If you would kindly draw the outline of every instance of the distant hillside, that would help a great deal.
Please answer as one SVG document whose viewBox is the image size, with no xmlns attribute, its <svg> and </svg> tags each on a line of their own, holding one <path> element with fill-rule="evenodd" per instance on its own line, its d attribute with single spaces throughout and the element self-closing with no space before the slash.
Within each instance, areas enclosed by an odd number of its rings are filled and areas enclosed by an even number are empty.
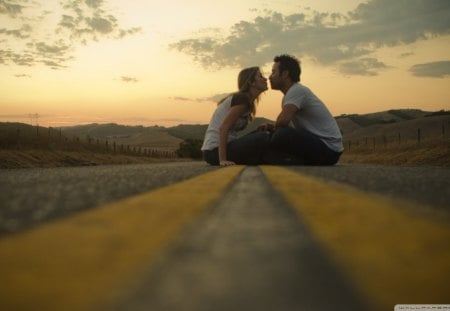
<svg viewBox="0 0 450 311">
<path fill-rule="evenodd" d="M 397 135 L 401 133 L 402 137 L 413 137 L 420 126 L 424 134 L 439 135 L 444 124 L 448 129 L 450 118 L 450 111 L 429 112 L 415 109 L 399 109 L 367 114 L 357 114 L 341 115 L 335 118 L 343 134 L 344 140 L 351 140 L 384 135 Z M 172 127 L 148 126 L 128 126 L 111 123 L 109 124 L 91 124 L 61 128 L 62 135 L 69 137 L 77 137 L 82 140 L 91 139 L 107 140 L 122 145 L 138 146 L 171 151 L 177 150 L 181 141 L 188 139 L 203 140 L 208 124 L 186 125 L 180 125 Z M 5 143 L 18 135 L 24 136 L 28 132 L 36 131 L 36 127 L 19 123 L 0 123 L 0 139 Z M 239 134 L 244 135 L 255 130 L 260 124 L 274 121 L 262 118 L 256 118 L 245 131 Z M 53 132 L 52 136 L 60 135 L 60 130 L 40 127 L 39 132 Z"/>
<path fill-rule="evenodd" d="M 172 151 L 177 149 L 179 145 L 184 139 L 174 135 L 169 132 L 170 128 L 166 128 L 157 126 L 146 127 L 142 126 L 130 126 L 113 124 L 92 124 L 69 127 L 63 127 L 62 130 L 66 135 L 75 136 L 84 139 L 88 137 L 94 139 L 106 139 L 114 141 L 118 144 L 147 147 L 162 150 L 168 150 Z"/>
<path fill-rule="evenodd" d="M 27 124 L 14 122 L 0 122 L 0 148 L 8 148 L 12 146 L 22 146 L 20 145 L 33 146 L 41 145 L 43 144 L 47 146 L 51 145 L 54 137 L 58 137 L 62 134 L 59 129 L 41 127 L 41 126 L 38 127 Z"/>
<path fill-rule="evenodd" d="M 173 127 L 168 128 L 166 129 L 169 134 L 175 137 L 179 138 L 183 140 L 190 139 L 194 139 L 203 140 L 208 125 L 206 124 L 203 125 L 180 125 Z"/>
<path fill-rule="evenodd" d="M 446 111 L 430 112 L 417 109 L 398 109 L 392 110 L 366 114 L 345 114 L 335 117 L 343 134 L 347 135 L 352 132 L 360 129 L 366 127 L 377 125 L 393 124 L 394 123 L 416 119 L 430 116 L 443 115 L 448 115 L 450 112 Z"/>
<path fill-rule="evenodd" d="M 356 129 L 359 127 L 363 127 L 370 126 L 376 124 L 385 124 L 398 122 L 407 120 L 411 120 L 423 117 L 430 114 L 432 112 L 429 112 L 417 109 L 395 109 L 391 110 L 365 114 L 344 114 L 336 117 L 337 123 L 342 123 L 341 130 L 345 133 Z M 347 120 L 353 121 L 350 124 Z M 350 125 L 350 128 L 346 127 Z"/>
<path fill-rule="evenodd" d="M 69 127 L 62 127 L 63 133 L 70 136 L 75 136 L 84 139 L 88 137 L 94 139 L 108 139 L 114 141 L 118 144 L 125 144 L 133 146 L 140 146 L 154 148 L 162 150 L 175 150 L 179 147 L 179 143 L 187 139 L 203 140 L 208 124 L 189 125 L 183 124 L 168 128 L 157 126 L 143 127 L 145 126 L 128 126 L 111 123 L 109 124 L 92 124 Z M 261 124 L 273 121 L 263 118 L 256 118 L 249 126 L 246 130 L 239 134 L 243 135 L 255 130 Z"/>
<path fill-rule="evenodd" d="M 80 137 L 90 137 L 100 139 L 105 139 L 109 137 L 124 136 L 124 137 L 134 135 L 142 132 L 145 128 L 142 126 L 132 126 L 120 125 L 113 123 L 105 124 L 101 124 L 93 123 L 95 124 L 79 125 L 80 126 L 64 127 L 62 128 L 63 132 L 69 135 L 72 135 Z"/>
<path fill-rule="evenodd" d="M 418 129 L 420 129 L 422 138 L 426 138 L 441 137 L 443 129 L 448 134 L 450 131 L 450 115 L 437 115 L 435 116 L 430 116 L 384 124 L 375 124 L 368 126 L 359 128 L 352 131 L 343 132 L 344 141 L 350 141 L 361 140 L 367 137 L 375 137 L 379 138 L 384 137 L 389 141 L 397 140 L 399 134 L 403 140 L 413 140 L 417 139 Z"/>
<path fill-rule="evenodd" d="M 442 111 L 431 112 L 414 109 L 400 109 L 360 115 L 355 114 L 338 116 L 336 119 L 343 135 L 344 142 L 353 141 L 366 141 L 367 138 L 376 138 L 377 140 L 386 139 L 386 141 L 398 141 L 399 137 L 402 141 L 418 139 L 417 138 L 419 128 L 421 132 L 421 137 L 425 138 L 441 137 L 443 129 L 447 134 L 450 130 L 450 111 Z"/>
</svg>

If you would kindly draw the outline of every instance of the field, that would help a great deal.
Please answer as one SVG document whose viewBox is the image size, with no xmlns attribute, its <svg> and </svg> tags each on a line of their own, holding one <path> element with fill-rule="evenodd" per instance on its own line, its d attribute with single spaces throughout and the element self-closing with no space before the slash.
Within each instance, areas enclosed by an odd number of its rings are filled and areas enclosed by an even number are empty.
<svg viewBox="0 0 450 311">
<path fill-rule="evenodd" d="M 413 141 L 398 145 L 393 144 L 386 147 L 381 147 L 377 149 L 363 146 L 355 147 L 349 151 L 345 151 L 341 158 L 340 162 L 348 164 L 353 163 L 365 163 L 404 166 L 416 166 L 421 165 L 450 167 L 450 138 L 441 139 L 430 139 L 423 142 L 419 143 Z"/>
<path fill-rule="evenodd" d="M 369 123 L 369 125 L 362 125 L 347 117 L 337 119 L 343 134 L 345 151 L 341 159 L 341 163 L 365 163 L 395 165 L 421 165 L 450 166 L 450 115 L 438 115 L 420 116 L 416 118 L 409 118 L 405 120 L 386 121 L 388 114 L 378 114 L 383 117 L 377 122 L 372 122 L 359 118 L 364 122 Z"/>
<path fill-rule="evenodd" d="M 176 152 L 185 140 L 201 141 L 208 125 L 180 125 L 168 128 L 156 126 L 147 127 L 141 126 L 127 126 L 115 124 L 92 124 L 59 129 L 39 127 L 18 123 L 0 123 L 0 168 L 41 167 L 135 163 L 151 163 L 165 161 L 181 161 Z M 341 159 L 341 163 L 368 163 L 394 165 L 427 165 L 450 166 L 450 114 L 446 111 L 432 113 L 419 110 L 404 109 L 361 115 L 343 115 L 336 118 L 343 135 L 345 151 Z M 254 130 L 258 124 L 271 121 L 266 119 L 256 119 L 244 133 Z"/>
<path fill-rule="evenodd" d="M 121 164 L 154 163 L 174 161 L 180 161 L 180 159 L 176 159 L 158 158 L 131 156 L 119 154 L 111 154 L 82 151 L 56 151 L 34 149 L 22 150 L 4 150 L 0 150 L 0 169 L 5 168 L 57 167 L 72 166 L 89 166 L 98 165 Z"/>
<path fill-rule="evenodd" d="M 164 139 L 163 135 L 146 135 L 150 138 L 143 141 L 131 140 L 129 144 L 122 143 L 125 137 L 119 135 L 115 138 L 99 136 L 94 136 L 86 134 L 83 138 L 59 129 L 39 127 L 18 123 L 0 123 L 0 168 L 54 167 L 65 166 L 75 166 L 136 163 L 151 163 L 178 160 L 174 151 L 177 143 L 181 140 L 174 137 L 170 140 Z M 136 137 L 142 136 L 141 132 L 137 132 Z M 105 126 L 100 128 L 104 130 Z"/>
</svg>

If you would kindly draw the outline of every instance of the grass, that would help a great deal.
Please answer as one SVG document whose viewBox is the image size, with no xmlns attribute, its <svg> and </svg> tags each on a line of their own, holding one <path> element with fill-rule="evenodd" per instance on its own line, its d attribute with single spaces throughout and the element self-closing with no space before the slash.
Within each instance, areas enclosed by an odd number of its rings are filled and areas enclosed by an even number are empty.
<svg viewBox="0 0 450 311">
<path fill-rule="evenodd" d="M 0 149 L 0 169 L 27 168 L 40 167 L 44 168 L 53 167 L 76 166 L 87 166 L 121 164 L 157 163 L 180 161 L 186 161 L 182 159 L 156 158 L 142 156 L 133 156 L 120 154 L 106 153 L 98 153 L 86 151 L 72 151 L 31 149 L 23 150 Z"/>
<path fill-rule="evenodd" d="M 25 124 L 1 123 L 0 128 L 0 168 L 19 168 L 99 165 L 114 164 L 153 163 L 183 161 L 163 152 L 151 153 L 143 153 L 139 150 L 125 150 L 118 144 L 115 152 L 113 148 L 112 141 L 105 149 L 105 141 L 93 140 L 89 142 L 84 140 L 66 137 L 58 130 L 43 128 L 38 128 L 41 135 L 37 136 L 36 128 Z M 385 140 L 388 145 L 384 145 L 378 138 L 375 148 L 372 143 L 372 138 L 366 139 L 367 135 L 359 135 L 352 138 L 351 148 L 346 144 L 347 149 L 341 157 L 340 163 L 363 163 L 393 165 L 426 165 L 450 167 L 450 137 L 432 138 L 439 134 L 439 130 L 433 132 L 423 125 L 425 135 L 420 145 L 415 141 L 407 141 L 410 137 L 403 134 L 401 144 L 395 141 L 396 137 Z M 417 124 L 413 121 L 406 121 L 411 127 L 413 134 Z M 438 130 L 441 123 L 434 120 L 433 124 L 437 126 Z M 389 125 L 390 133 L 398 133 Z M 155 141 L 159 139 L 158 135 L 151 139 Z M 373 128 L 371 134 L 375 134 Z M 360 141 L 359 145 L 354 141 Z"/>
<path fill-rule="evenodd" d="M 352 146 L 351 150 L 345 151 L 341 157 L 340 163 L 364 163 L 403 166 L 437 166 L 450 167 L 450 138 L 439 138 L 426 140 L 420 143 L 413 141 L 407 142 L 400 144 L 391 143 L 386 146 L 378 146 L 374 148 L 369 145 Z"/>
<path fill-rule="evenodd" d="M 393 144 L 386 147 L 379 146 L 375 149 L 367 146 L 352 147 L 350 151 L 345 151 L 341 158 L 340 163 L 353 164 L 376 164 L 400 166 L 433 166 L 450 167 L 450 138 L 444 139 L 427 140 L 421 143 L 413 142 L 397 145 Z M 82 166 L 116 164 L 157 163 L 179 161 L 186 161 L 191 159 L 182 159 L 154 158 L 143 156 L 133 156 L 120 154 L 106 153 L 98 153 L 87 151 L 71 151 L 31 149 L 25 150 L 0 149 L 0 168 L 58 167 L 67 166 Z"/>
<path fill-rule="evenodd" d="M 172 151 L 150 148 L 142 146 L 134 146 L 124 145 L 113 140 L 85 139 L 69 136 L 58 130 L 50 128 L 34 127 L 26 124 L 14 123 L 0 123 L 0 168 L 56 167 L 65 166 L 81 166 L 115 164 L 147 163 L 170 162 L 175 161 L 176 154 Z"/>
</svg>

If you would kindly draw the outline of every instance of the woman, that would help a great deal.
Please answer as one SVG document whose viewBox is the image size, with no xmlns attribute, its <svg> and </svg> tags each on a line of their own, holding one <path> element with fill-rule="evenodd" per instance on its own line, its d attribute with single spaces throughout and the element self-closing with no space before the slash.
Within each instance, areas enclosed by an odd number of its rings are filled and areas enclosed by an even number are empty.
<svg viewBox="0 0 450 311">
<path fill-rule="evenodd" d="M 254 117 L 256 112 L 256 107 L 261 93 L 267 90 L 267 80 L 262 74 L 258 67 L 250 67 L 242 70 L 238 76 L 238 91 L 229 95 L 220 101 L 213 115 L 206 132 L 202 149 L 205 161 L 212 165 L 216 165 L 225 166 L 237 164 L 243 164 L 256 165 L 261 163 L 261 157 L 269 143 L 270 137 L 267 132 L 254 132 L 239 138 L 237 136 L 237 132 L 243 130 Z"/>
</svg>

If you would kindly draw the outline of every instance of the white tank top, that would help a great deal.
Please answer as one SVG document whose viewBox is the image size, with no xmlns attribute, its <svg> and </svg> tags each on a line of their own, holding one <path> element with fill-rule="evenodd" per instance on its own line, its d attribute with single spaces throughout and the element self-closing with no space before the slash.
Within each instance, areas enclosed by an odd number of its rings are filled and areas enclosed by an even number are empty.
<svg viewBox="0 0 450 311">
<path fill-rule="evenodd" d="M 213 150 L 219 146 L 219 130 L 231 107 L 233 95 L 229 95 L 221 104 L 220 103 L 213 114 L 208 127 L 206 131 L 204 141 L 201 150 Z M 249 111 L 241 116 L 230 130 L 228 134 L 228 138 L 227 142 L 237 139 L 237 132 L 242 130 L 246 128 L 248 124 L 249 114 Z"/>
</svg>

